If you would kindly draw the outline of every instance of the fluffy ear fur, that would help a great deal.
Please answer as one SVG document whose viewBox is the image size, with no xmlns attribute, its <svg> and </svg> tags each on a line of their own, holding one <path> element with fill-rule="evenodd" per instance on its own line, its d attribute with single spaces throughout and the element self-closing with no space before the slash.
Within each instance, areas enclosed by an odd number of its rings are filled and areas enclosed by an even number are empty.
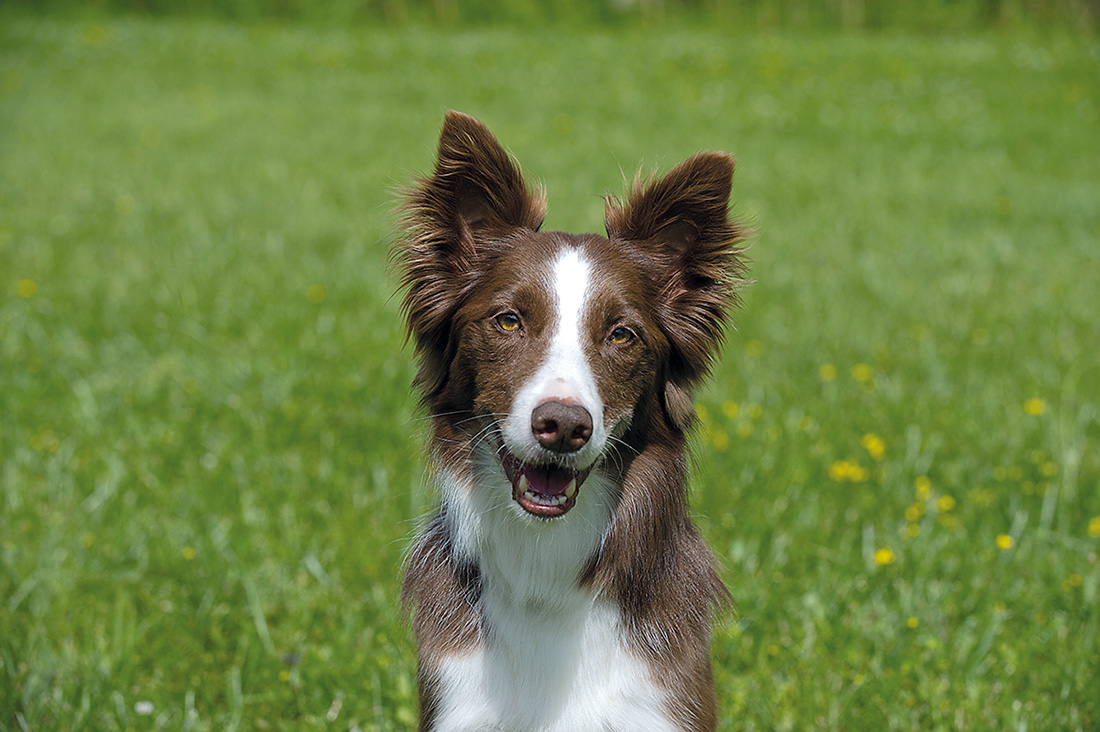
<svg viewBox="0 0 1100 732">
<path fill-rule="evenodd" d="M 421 361 L 418 382 L 426 399 L 430 399 L 445 383 L 449 359 L 450 320 L 469 287 L 482 242 L 502 238 L 517 229 L 537 230 L 545 216 L 545 203 L 541 195 L 530 192 L 518 168 L 489 130 L 475 118 L 453 111 L 446 115 L 440 137 L 434 174 L 420 181 L 404 194 L 404 236 L 395 253 L 405 291 L 403 303 L 410 335 L 413 339 Z"/>
<path fill-rule="evenodd" d="M 672 424 L 685 431 L 694 420 L 691 391 L 709 371 L 729 319 L 729 311 L 738 301 L 738 289 L 746 269 L 742 244 L 748 231 L 729 217 L 728 209 L 735 161 L 723 153 L 700 153 L 677 165 L 663 179 L 636 180 L 625 203 L 608 198 L 605 215 L 609 239 L 637 242 L 657 264 L 659 270 L 657 317 L 672 348 L 664 398 L 666 412 Z"/>
</svg>

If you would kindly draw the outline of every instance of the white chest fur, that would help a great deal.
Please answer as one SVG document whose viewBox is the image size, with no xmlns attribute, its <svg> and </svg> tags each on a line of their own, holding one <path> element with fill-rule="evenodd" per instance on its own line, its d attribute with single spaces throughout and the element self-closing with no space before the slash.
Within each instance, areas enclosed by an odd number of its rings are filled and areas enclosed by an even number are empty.
<svg viewBox="0 0 1100 732">
<path fill-rule="evenodd" d="M 448 484 L 447 501 L 457 550 L 476 560 L 481 572 L 482 588 L 479 609 L 483 620 L 484 640 L 480 647 L 447 657 L 438 667 L 438 702 L 435 729 L 441 732 L 600 732 L 635 730 L 671 732 L 676 728 L 669 719 L 663 691 L 655 684 L 649 666 L 627 646 L 618 607 L 575 585 L 581 568 L 601 541 L 610 516 L 613 486 L 595 472 L 584 484 L 585 497 L 568 515 L 549 523 L 530 519 L 511 500 L 506 486 Z"/>
<path fill-rule="evenodd" d="M 442 732 L 567 732 L 629 730 L 672 732 L 659 691 L 654 687 L 648 667 L 622 646 L 617 609 L 598 602 L 577 617 L 567 620 L 556 610 L 547 613 L 536 607 L 517 615 L 514 610 L 493 620 L 493 636 L 484 648 L 445 660 L 440 670 L 441 696 L 436 728 Z"/>
</svg>

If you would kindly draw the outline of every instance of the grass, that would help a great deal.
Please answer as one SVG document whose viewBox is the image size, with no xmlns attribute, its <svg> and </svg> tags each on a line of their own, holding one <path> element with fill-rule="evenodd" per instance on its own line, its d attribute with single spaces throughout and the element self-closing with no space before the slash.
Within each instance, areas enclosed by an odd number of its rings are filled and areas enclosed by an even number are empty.
<svg viewBox="0 0 1100 732">
<path fill-rule="evenodd" d="M 392 224 L 390 189 L 429 167 L 443 110 L 454 107 L 482 117 L 550 193 L 550 228 L 600 230 L 602 199 L 638 167 L 664 169 L 703 147 L 737 155 L 736 211 L 757 223 L 752 287 L 711 386 L 700 395 L 693 505 L 740 607 L 719 629 L 713 649 L 724 729 L 1039 730 L 1100 728 L 1100 364 L 1100 135 L 1100 47 L 1093 38 L 1024 35 L 780 34 L 730 36 L 699 30 L 552 33 L 535 30 L 328 29 L 123 19 L 87 22 L 0 15 L 0 730 L 410 729 L 415 713 L 413 646 L 395 605 L 406 538 L 434 498 L 422 475 L 423 436 L 386 253 Z"/>
</svg>

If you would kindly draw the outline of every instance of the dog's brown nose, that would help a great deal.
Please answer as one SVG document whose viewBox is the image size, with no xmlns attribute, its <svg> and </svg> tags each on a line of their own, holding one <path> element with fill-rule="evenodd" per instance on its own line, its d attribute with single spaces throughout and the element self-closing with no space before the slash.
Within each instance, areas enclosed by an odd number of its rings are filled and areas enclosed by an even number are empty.
<svg viewBox="0 0 1100 732">
<path fill-rule="evenodd" d="M 560 453 L 566 453 L 578 451 L 586 444 L 592 433 L 592 418 L 588 410 L 583 407 L 555 401 L 547 401 L 537 406 L 532 413 L 531 424 L 533 433 L 540 444 L 547 449 Z"/>
</svg>

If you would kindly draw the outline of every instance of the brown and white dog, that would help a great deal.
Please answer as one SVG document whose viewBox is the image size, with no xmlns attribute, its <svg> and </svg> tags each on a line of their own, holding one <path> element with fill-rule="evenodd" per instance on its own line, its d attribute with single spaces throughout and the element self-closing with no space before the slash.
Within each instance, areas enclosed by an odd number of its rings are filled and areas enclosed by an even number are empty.
<svg viewBox="0 0 1100 732">
<path fill-rule="evenodd" d="M 414 544 L 407 561 L 402 600 L 414 610 L 421 730 L 436 732 L 704 731 L 716 727 L 716 707 L 709 653 L 710 621 L 730 600 L 710 552 L 691 524 L 686 499 L 686 435 L 694 420 L 692 394 L 716 355 L 744 270 L 741 246 L 746 232 L 727 214 L 734 160 L 722 153 L 695 154 L 659 180 L 637 181 L 624 202 L 607 199 L 606 236 L 540 231 L 546 203 L 526 186 L 520 170 L 484 125 L 454 111 L 445 118 L 434 174 L 418 182 L 406 195 L 405 233 L 397 249 L 409 330 L 419 358 L 418 387 L 430 413 L 432 468 L 442 488 L 441 507 Z"/>
</svg>

